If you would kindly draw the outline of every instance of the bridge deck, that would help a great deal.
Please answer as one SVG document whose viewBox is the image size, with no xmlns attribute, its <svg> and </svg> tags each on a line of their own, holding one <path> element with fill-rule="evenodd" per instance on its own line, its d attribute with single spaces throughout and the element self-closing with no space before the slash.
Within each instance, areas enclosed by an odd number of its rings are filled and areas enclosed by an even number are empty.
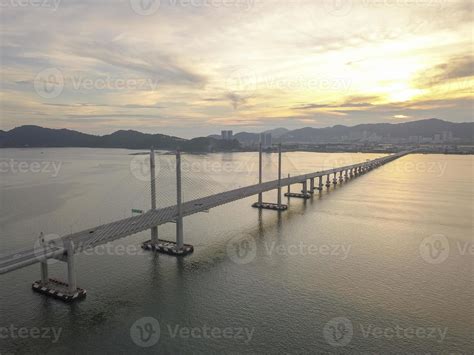
<svg viewBox="0 0 474 355">
<path fill-rule="evenodd" d="M 64 247 L 70 240 L 74 242 L 76 253 L 81 251 L 144 231 L 159 225 L 175 221 L 178 215 L 177 205 L 154 210 L 150 210 L 141 215 L 123 219 L 64 236 L 53 245 L 45 248 L 31 248 L 0 256 L 0 274 L 6 273 L 41 261 L 50 258 L 60 258 L 65 252 Z M 182 217 L 187 216 L 214 208 L 218 206 L 265 192 L 277 189 L 279 185 L 278 180 L 261 183 L 232 190 L 185 202 L 182 205 Z M 381 165 L 407 154 L 408 152 L 399 153 L 365 162 L 333 169 L 281 179 L 280 187 L 292 184 L 301 183 L 309 179 L 336 173 L 354 168 Z"/>
</svg>

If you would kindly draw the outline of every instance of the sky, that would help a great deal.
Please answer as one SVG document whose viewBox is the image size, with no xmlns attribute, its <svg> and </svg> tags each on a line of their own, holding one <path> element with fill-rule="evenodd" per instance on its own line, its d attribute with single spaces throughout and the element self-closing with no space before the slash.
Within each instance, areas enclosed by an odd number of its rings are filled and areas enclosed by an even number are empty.
<svg viewBox="0 0 474 355">
<path fill-rule="evenodd" d="M 473 1 L 455 0 L 92 0 L 0 0 L 1 33 L 0 38 L 0 129 L 6 130 L 30 124 L 53 128 L 67 128 L 94 134 L 107 134 L 122 129 L 169 134 L 187 138 L 217 133 L 224 129 L 253 132 L 280 127 L 289 129 L 383 122 L 395 123 L 434 117 L 456 122 L 472 122 L 474 77 L 473 40 Z"/>
</svg>

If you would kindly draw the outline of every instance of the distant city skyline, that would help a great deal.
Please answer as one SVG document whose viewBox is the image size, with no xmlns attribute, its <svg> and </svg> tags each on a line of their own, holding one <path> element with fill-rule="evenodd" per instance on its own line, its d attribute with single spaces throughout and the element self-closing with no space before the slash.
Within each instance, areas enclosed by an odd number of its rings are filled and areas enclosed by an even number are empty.
<svg viewBox="0 0 474 355">
<path fill-rule="evenodd" d="M 394 123 L 435 117 L 455 122 L 472 121 L 472 90 L 474 82 L 472 48 L 473 2 L 444 0 L 398 1 L 359 0 L 349 1 L 293 1 L 241 0 L 149 1 L 148 6 L 141 0 L 103 1 L 71 1 L 20 2 L 12 0 L 2 4 L 1 50 L 0 129 L 7 130 L 17 126 L 32 124 L 52 128 L 67 128 L 93 134 L 105 134 L 121 129 L 132 129 L 150 133 L 162 133 L 188 138 L 218 133 L 224 130 L 258 132 L 278 127 L 295 128 L 386 122 Z"/>
</svg>

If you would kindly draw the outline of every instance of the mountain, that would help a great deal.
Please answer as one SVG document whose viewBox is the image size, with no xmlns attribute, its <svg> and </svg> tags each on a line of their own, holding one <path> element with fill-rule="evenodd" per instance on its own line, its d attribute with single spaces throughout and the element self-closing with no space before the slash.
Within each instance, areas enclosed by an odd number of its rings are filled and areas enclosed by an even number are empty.
<svg viewBox="0 0 474 355">
<path fill-rule="evenodd" d="M 285 128 L 275 128 L 277 129 L 273 129 L 262 132 L 265 133 L 271 133 L 273 138 L 279 138 L 285 134 L 289 132 L 289 130 Z"/>
<path fill-rule="evenodd" d="M 108 135 L 101 136 L 99 147 L 110 148 L 122 147 L 130 149 L 141 149 L 152 146 L 158 149 L 174 149 L 181 143 L 186 142 L 186 140 L 181 138 L 159 134 L 147 134 L 131 130 L 120 130 Z"/>
<path fill-rule="evenodd" d="M 98 146 L 100 139 L 100 137 L 66 129 L 49 129 L 31 125 L 14 128 L 0 136 L 0 147 L 23 147 L 27 146 L 34 147 L 85 147 Z"/>
<path fill-rule="evenodd" d="M 474 143 L 474 123 L 470 122 L 462 123 L 455 123 L 433 118 L 424 120 L 415 121 L 392 124 L 388 123 L 368 124 L 363 124 L 352 126 L 336 125 L 332 127 L 320 128 L 307 127 L 290 131 L 286 129 L 282 128 L 266 131 L 263 133 L 271 133 L 274 141 L 278 140 L 284 143 L 319 143 L 362 142 L 366 141 L 379 142 L 404 142 L 408 141 L 415 136 L 418 137 L 434 138 L 435 135 L 443 135 L 443 133 L 451 133 L 455 141 Z M 252 145 L 259 142 L 259 134 L 255 133 L 241 132 L 234 135 L 234 138 L 244 145 Z"/>
<path fill-rule="evenodd" d="M 391 139 L 409 139 L 410 137 L 417 136 L 432 138 L 438 134 L 442 135 L 445 132 L 451 132 L 453 137 L 465 142 L 474 142 L 474 123 L 470 122 L 462 123 L 457 123 L 449 122 L 433 118 L 424 120 L 414 121 L 395 124 L 384 123 L 374 124 L 363 124 L 350 127 L 346 126 L 338 125 L 332 127 L 316 129 L 316 128 L 308 127 L 287 132 L 281 138 L 283 142 L 300 143 L 320 143 L 349 141 L 358 141 L 371 138 L 376 139 L 390 138 Z"/>
<path fill-rule="evenodd" d="M 240 132 L 234 135 L 234 140 L 230 141 L 221 140 L 219 136 L 200 137 L 189 140 L 177 137 L 160 134 L 148 134 L 130 130 L 120 130 L 108 135 L 100 136 L 87 134 L 67 129 L 51 129 L 30 125 L 15 128 L 9 131 L 0 131 L 0 147 L 86 147 L 109 148 L 147 149 L 152 146 L 158 149 L 170 150 L 179 149 L 190 152 L 204 152 L 238 150 L 241 144 L 246 145 L 252 145 L 259 142 L 259 133 Z M 283 128 L 278 128 L 264 132 L 271 133 L 273 138 L 284 143 L 345 143 L 368 142 L 393 143 L 420 142 L 419 137 L 424 137 L 428 139 L 449 137 L 448 142 L 474 143 L 474 122 L 456 123 L 434 119 L 430 119 L 393 124 L 386 123 L 372 124 L 362 124 L 350 127 L 341 125 L 324 128 L 307 127 L 290 131 Z"/>
<path fill-rule="evenodd" d="M 256 133 L 241 132 L 234 135 L 234 139 L 237 139 L 240 143 L 245 144 L 251 144 L 259 142 L 259 135 L 260 134 Z"/>
<path fill-rule="evenodd" d="M 109 135 L 97 136 L 66 129 L 51 129 L 32 125 L 18 127 L 6 132 L 0 130 L 0 147 L 80 147 L 103 148 L 149 149 L 152 145 L 155 149 L 173 150 L 178 148 L 184 151 L 195 152 L 201 152 L 233 150 L 238 149 L 240 145 L 237 140 L 231 141 L 221 141 L 213 138 L 205 137 L 188 140 L 182 138 L 160 134 L 148 134 L 130 130 L 120 130 Z"/>
</svg>

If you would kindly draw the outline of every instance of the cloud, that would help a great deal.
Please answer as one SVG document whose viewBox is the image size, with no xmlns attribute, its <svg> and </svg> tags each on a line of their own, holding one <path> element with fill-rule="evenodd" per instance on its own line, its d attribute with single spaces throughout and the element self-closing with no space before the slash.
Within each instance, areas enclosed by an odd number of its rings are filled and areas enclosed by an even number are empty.
<svg viewBox="0 0 474 355">
<path fill-rule="evenodd" d="M 348 1 L 353 5 L 349 13 L 335 16 L 317 2 L 305 1 L 240 1 L 252 5 L 245 8 L 227 5 L 234 2 L 213 2 L 216 6 L 196 6 L 188 2 L 162 1 L 159 10 L 151 16 L 140 16 L 132 10 L 129 0 L 67 0 L 59 2 L 59 9 L 2 7 L 0 34 L 1 77 L 0 102 L 2 109 L 1 128 L 33 123 L 68 126 L 68 121 L 78 130 L 99 129 L 127 125 L 152 127 L 154 118 L 159 122 L 155 126 L 172 134 L 174 128 L 184 137 L 219 130 L 219 126 L 261 126 L 277 124 L 295 128 L 299 125 L 317 120 L 316 125 L 336 124 L 342 122 L 389 121 L 399 114 L 416 118 L 426 115 L 460 121 L 469 118 L 466 103 L 459 96 L 468 96 L 469 86 L 450 86 L 441 94 L 432 90 L 430 86 L 467 79 L 472 75 L 472 60 L 465 51 L 472 35 L 472 1 L 421 1 L 405 6 L 388 6 L 383 2 Z M 64 92 L 55 99 L 46 99 L 36 94 L 33 83 L 38 72 L 51 67 L 60 68 L 65 74 Z M 74 88 L 70 80 L 76 76 L 85 79 L 149 79 L 158 85 L 152 89 L 144 90 L 130 88 Z M 391 104 L 387 98 L 391 93 L 403 96 L 414 76 L 415 85 L 423 88 L 426 95 L 409 102 Z M 255 80 L 239 82 L 236 90 L 229 89 L 228 83 L 236 69 L 246 68 L 256 76 Z M 428 3 L 442 3 L 442 6 L 424 6 Z M 393 85 L 402 88 L 400 93 L 389 86 Z"/>
<path fill-rule="evenodd" d="M 107 65 L 141 74 L 148 78 L 155 79 L 160 83 L 175 84 L 190 83 L 201 84 L 205 84 L 205 78 L 201 75 L 195 73 L 178 62 L 178 59 L 169 55 L 165 55 L 161 52 L 142 49 L 134 49 L 115 43 L 99 41 L 91 41 L 93 42 L 74 43 L 68 48 L 75 56 L 94 59 Z"/>
<path fill-rule="evenodd" d="M 453 57 L 441 64 L 438 64 L 420 73 L 414 80 L 415 85 L 420 88 L 427 88 L 448 82 L 449 81 L 459 79 L 463 79 L 474 76 L 474 58 L 471 53 L 466 55 Z"/>
<path fill-rule="evenodd" d="M 370 101 L 376 101 L 380 100 L 380 96 L 366 95 L 364 96 L 351 96 L 347 98 L 340 104 L 335 103 L 329 104 L 320 104 L 314 103 L 299 105 L 292 108 L 299 110 L 306 110 L 323 109 L 330 108 L 328 109 L 349 108 L 368 108 L 374 105 Z"/>
</svg>

